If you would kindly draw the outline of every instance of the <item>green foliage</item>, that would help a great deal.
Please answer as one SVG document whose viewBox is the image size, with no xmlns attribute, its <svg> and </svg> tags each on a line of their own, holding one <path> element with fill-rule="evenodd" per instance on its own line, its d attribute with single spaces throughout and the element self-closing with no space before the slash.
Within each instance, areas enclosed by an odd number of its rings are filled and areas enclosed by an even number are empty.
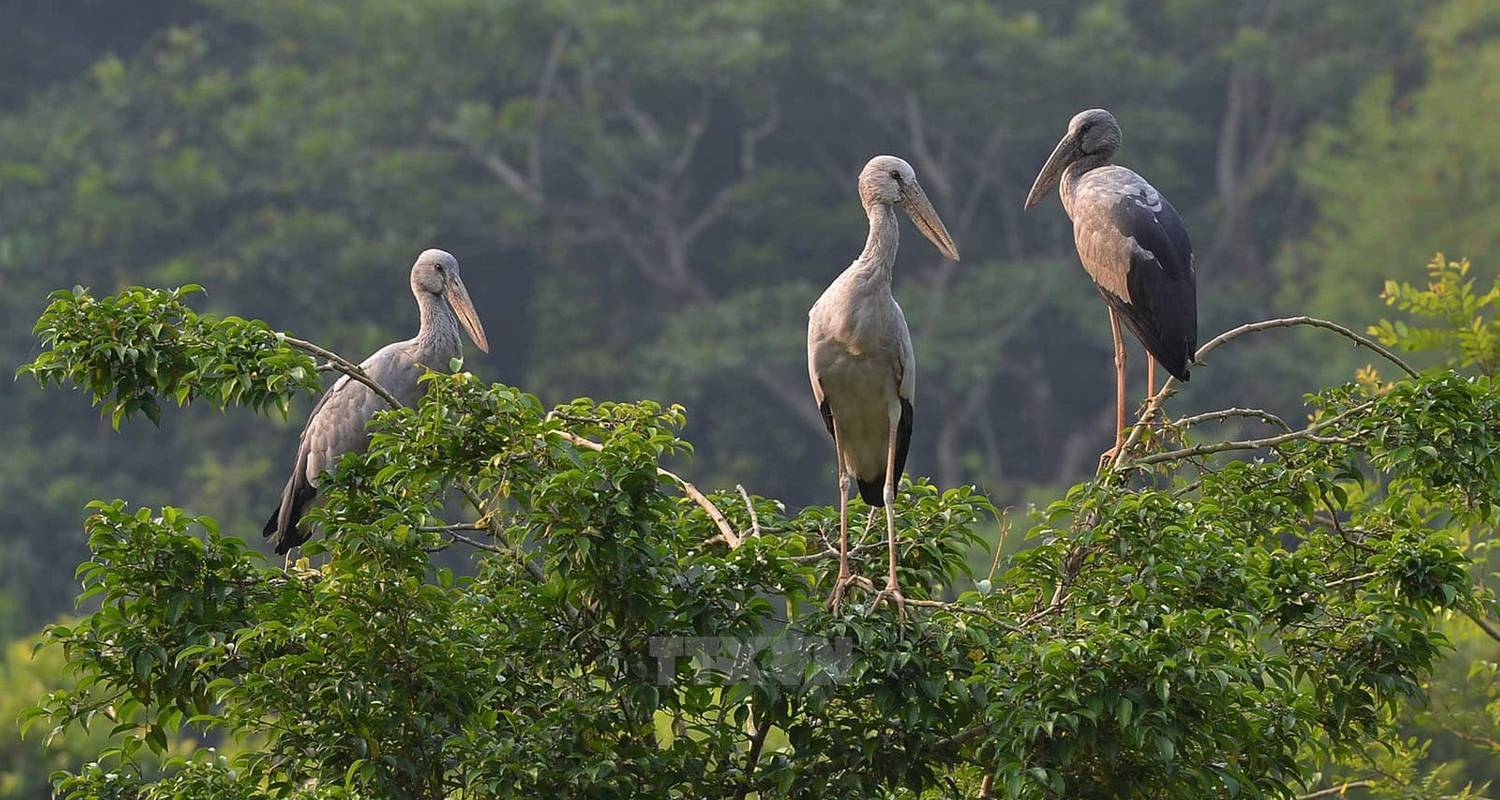
<svg viewBox="0 0 1500 800">
<path fill-rule="evenodd" d="M 169 398 L 183 407 L 204 396 L 220 410 L 237 403 L 262 413 L 273 406 L 285 416 L 298 390 L 317 391 L 319 384 L 313 358 L 286 345 L 283 335 L 270 330 L 264 323 L 231 316 L 222 319 L 196 314 L 181 299 L 203 289 L 192 284 L 169 291 L 136 288 L 97 300 L 82 287 L 52 293 L 52 301 L 34 326 L 34 333 L 49 349 L 17 373 L 33 375 L 41 384 L 73 382 L 107 412 L 115 429 L 137 411 L 159 424 L 159 398 Z"/>
<path fill-rule="evenodd" d="M 1489 375 L 1500 373 L 1500 315 L 1493 310 L 1500 307 L 1500 281 L 1496 281 L 1486 293 L 1476 293 L 1469 260 L 1449 261 L 1439 252 L 1428 265 L 1429 284 L 1423 289 L 1406 282 L 1387 281 L 1381 296 L 1387 304 L 1413 316 L 1428 320 L 1432 324 L 1418 327 L 1402 321 L 1383 320 L 1368 330 L 1383 343 L 1414 352 L 1440 351 L 1449 366 L 1456 368 L 1472 368 Z"/>
<path fill-rule="evenodd" d="M 1432 794 L 1440 794 L 1465 781 L 1482 786 L 1500 783 L 1495 757 L 1500 754 L 1500 686 L 1495 679 L 1500 656 L 1500 605 L 1493 591 L 1479 595 L 1479 603 L 1464 616 L 1454 616 L 1444 626 L 1445 635 L 1455 642 L 1455 651 L 1436 668 L 1427 689 L 1431 701 L 1425 707 L 1410 709 L 1403 717 L 1404 728 L 1421 734 L 1413 760 L 1425 760 L 1430 768 L 1425 780 L 1435 784 Z M 1404 282 L 1386 281 L 1384 300 L 1423 323 L 1383 320 L 1369 330 L 1386 344 L 1438 357 L 1450 367 L 1476 372 L 1492 381 L 1500 371 L 1494 335 L 1500 331 L 1491 311 L 1500 294 L 1496 289 L 1480 294 L 1468 260 L 1450 261 L 1439 254 L 1427 265 L 1429 281 L 1425 289 Z M 1447 528 L 1468 557 L 1475 580 L 1485 586 L 1499 575 L 1493 521 L 1454 518 Z M 1454 435 L 1432 432 L 1450 442 L 1468 440 L 1473 431 L 1456 431 Z"/>
<path fill-rule="evenodd" d="M 656 466 L 686 449 L 681 408 L 579 400 L 547 410 L 534 396 L 463 373 L 430 375 L 422 403 L 378 414 L 369 452 L 347 458 L 323 486 L 322 535 L 291 570 L 276 569 L 205 517 L 97 502 L 87 527 L 93 556 L 78 572 L 99 611 L 47 632 L 80 681 L 49 695 L 31 715 L 63 728 L 113 713 L 116 741 L 93 766 L 58 776 L 58 793 L 69 798 L 647 796 L 925 797 L 974 792 L 984 775 L 1007 797 L 1288 797 L 1314 778 L 1317 764 L 1350 759 L 1392 734 L 1395 715 L 1422 696 L 1426 674 L 1449 645 L 1440 628 L 1445 613 L 1482 604 L 1451 526 L 1486 523 L 1500 501 L 1500 386 L 1439 371 L 1375 394 L 1352 384 L 1310 398 L 1321 427 L 1254 461 L 1160 462 L 1177 483 L 1128 481 L 1131 470 L 1076 487 L 1037 518 L 1028 547 L 1001 560 L 995 577 L 973 582 L 965 567 L 997 509 L 970 488 L 940 490 L 922 481 L 903 486 L 897 509 L 901 578 L 914 607 L 905 621 L 857 588 L 853 604 L 833 615 L 823 603 L 835 573 L 836 511 L 714 494 L 744 543 L 730 550 L 706 512 Z M 134 361 L 96 355 L 136 305 L 105 297 L 93 325 L 52 337 L 37 361 L 52 375 L 89 375 L 100 390 L 122 380 L 149 393 Z M 228 401 L 248 405 L 290 384 L 298 362 L 247 358 L 183 375 L 171 390 L 208 395 L 225 380 L 250 384 Z M 154 334 L 186 364 L 243 341 L 243 323 L 184 316 L 196 336 Z M 138 773 L 134 759 L 187 731 L 247 742 L 236 755 L 207 750 L 167 757 L 161 774 Z M 878 525 L 852 543 L 858 573 L 878 576 L 885 556 Z M 444 496 L 457 483 L 480 502 L 481 524 L 452 524 Z M 460 577 L 433 564 L 434 551 L 472 548 L 474 573 Z M 1191 443 L 1181 430 L 1157 441 Z M 120 298 L 157 296 L 130 288 Z"/>
</svg>

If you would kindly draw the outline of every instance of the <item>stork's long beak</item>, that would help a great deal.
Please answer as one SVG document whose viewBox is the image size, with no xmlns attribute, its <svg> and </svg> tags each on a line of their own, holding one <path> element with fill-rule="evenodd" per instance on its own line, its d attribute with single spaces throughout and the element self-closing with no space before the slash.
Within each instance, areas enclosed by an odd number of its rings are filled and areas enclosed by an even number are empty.
<svg viewBox="0 0 1500 800">
<path fill-rule="evenodd" d="M 1079 157 L 1078 139 L 1070 132 L 1062 138 L 1039 173 L 1025 201 L 1024 208 L 1028 210 L 1038 204 L 1057 183 L 1066 167 Z"/>
<path fill-rule="evenodd" d="M 909 216 L 925 237 L 948 259 L 958 261 L 960 257 L 955 243 L 938 215 L 920 184 L 913 182 L 908 185 L 902 205 Z"/>
<path fill-rule="evenodd" d="M 488 342 L 483 328 L 468 292 L 461 279 L 455 276 L 451 280 L 446 296 L 449 303 L 473 342 L 481 351 L 488 353 Z"/>
</svg>

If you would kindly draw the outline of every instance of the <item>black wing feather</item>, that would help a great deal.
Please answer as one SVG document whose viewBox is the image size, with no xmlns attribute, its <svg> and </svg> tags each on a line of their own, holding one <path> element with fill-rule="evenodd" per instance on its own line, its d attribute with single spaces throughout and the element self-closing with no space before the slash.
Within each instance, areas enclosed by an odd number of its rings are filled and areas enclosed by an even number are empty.
<svg viewBox="0 0 1500 800">
<path fill-rule="evenodd" d="M 914 410 L 912 402 L 902 397 L 901 404 L 902 410 L 896 433 L 895 468 L 897 482 L 904 473 L 912 436 L 914 419 Z M 871 481 L 855 478 L 862 498 L 871 507 L 884 507 L 883 490 L 886 476 L 883 472 Z"/>
<path fill-rule="evenodd" d="M 306 458 L 305 441 L 299 441 L 292 474 L 282 492 L 280 503 L 273 511 L 262 532 L 263 537 L 270 540 L 277 554 L 282 556 L 293 547 L 300 546 L 310 538 L 310 534 L 301 528 L 299 524 L 308 507 L 317 496 L 317 490 L 307 480 L 305 473 Z M 345 376 L 336 381 L 319 399 L 308 416 L 309 426 L 333 394 L 349 377 Z M 281 530 L 280 520 L 283 505 L 291 505 L 287 530 Z"/>
<path fill-rule="evenodd" d="M 835 432 L 833 416 L 829 402 L 825 399 L 819 404 L 819 409 L 830 436 L 837 440 Z"/>
<path fill-rule="evenodd" d="M 1189 380 L 1189 368 L 1196 352 L 1197 329 L 1196 282 L 1191 243 L 1186 228 L 1174 207 L 1158 193 L 1159 209 L 1152 209 L 1143 193 L 1123 196 L 1114 206 L 1114 222 L 1121 233 L 1134 239 L 1140 248 L 1132 252 L 1126 283 L 1130 296 L 1129 300 L 1101 291 L 1154 358 L 1170 373 L 1182 381 Z"/>
</svg>

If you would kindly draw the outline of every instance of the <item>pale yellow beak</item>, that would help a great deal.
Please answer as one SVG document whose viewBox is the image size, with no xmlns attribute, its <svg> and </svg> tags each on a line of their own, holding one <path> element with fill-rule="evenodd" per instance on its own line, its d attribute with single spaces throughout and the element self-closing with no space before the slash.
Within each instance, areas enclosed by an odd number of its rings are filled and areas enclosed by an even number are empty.
<svg viewBox="0 0 1500 800">
<path fill-rule="evenodd" d="M 486 335 L 468 292 L 461 279 L 455 276 L 451 279 L 446 296 L 449 304 L 459 318 L 460 322 L 476 346 L 483 352 L 488 353 L 489 351 Z"/>
<path fill-rule="evenodd" d="M 943 256 L 957 262 L 960 257 L 955 243 L 920 185 L 914 182 L 907 187 L 902 206 L 915 225 Z"/>
</svg>

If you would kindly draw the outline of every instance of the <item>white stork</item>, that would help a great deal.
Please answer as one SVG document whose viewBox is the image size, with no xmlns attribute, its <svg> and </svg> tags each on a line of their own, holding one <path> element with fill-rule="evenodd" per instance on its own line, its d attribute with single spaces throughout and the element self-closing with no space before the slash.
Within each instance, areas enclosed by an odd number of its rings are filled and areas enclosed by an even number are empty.
<svg viewBox="0 0 1500 800">
<path fill-rule="evenodd" d="M 460 274 L 456 258 L 443 250 L 429 249 L 420 254 L 411 270 L 410 286 L 420 309 L 420 329 L 414 338 L 386 345 L 361 363 L 360 367 L 404 405 L 415 404 L 426 386 L 418 380 L 428 370 L 447 370 L 450 360 L 463 354 L 460 324 L 481 351 L 489 352 L 486 336 Z M 386 402 L 363 384 L 345 375 L 339 378 L 316 404 L 303 431 L 293 470 L 282 492 L 281 501 L 263 529 L 263 535 L 271 541 L 279 555 L 307 541 L 309 534 L 298 526 L 301 519 L 316 498 L 320 474 L 335 467 L 344 453 L 364 451 L 370 438 L 365 427 L 374 414 L 387 407 Z"/>
<path fill-rule="evenodd" d="M 888 538 L 889 568 L 887 585 L 872 601 L 872 606 L 888 597 L 904 615 L 904 600 L 898 585 L 894 510 L 895 487 L 904 469 L 912 435 L 916 364 L 908 324 L 891 291 L 892 271 L 898 247 L 899 229 L 896 208 L 901 208 L 943 255 L 956 261 L 960 254 L 906 160 L 885 154 L 869 161 L 858 178 L 859 195 L 869 220 L 869 233 L 863 252 L 823 293 L 809 312 L 808 365 L 813 394 L 834 442 L 839 489 L 840 525 L 840 566 L 829 604 L 836 610 L 851 579 L 848 561 L 848 505 L 850 474 L 870 507 L 885 507 Z"/>
</svg>

